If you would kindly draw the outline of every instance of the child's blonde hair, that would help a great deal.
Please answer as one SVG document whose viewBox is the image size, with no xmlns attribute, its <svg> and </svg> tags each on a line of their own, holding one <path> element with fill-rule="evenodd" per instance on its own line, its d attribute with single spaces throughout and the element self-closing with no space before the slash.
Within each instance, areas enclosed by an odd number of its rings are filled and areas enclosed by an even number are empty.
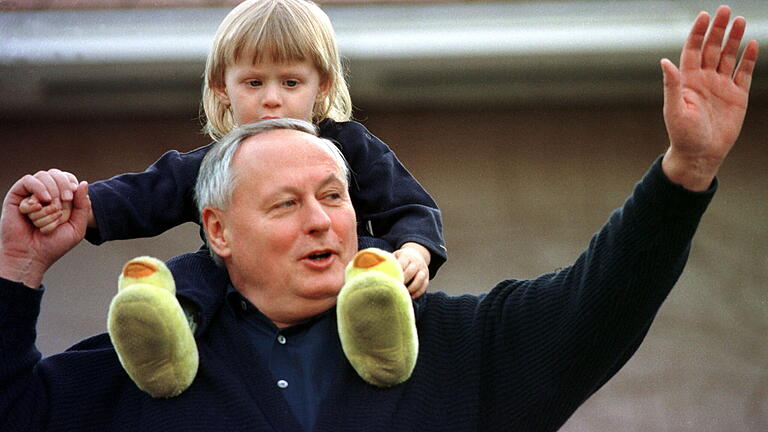
<svg viewBox="0 0 768 432">
<path fill-rule="evenodd" d="M 309 60 L 314 64 L 328 90 L 324 98 L 316 103 L 313 109 L 313 122 L 317 123 L 328 118 L 338 121 L 348 121 L 351 117 L 352 105 L 338 50 L 334 31 L 327 15 L 314 3 L 304 0 L 247 0 L 235 7 L 224 19 L 217 29 L 211 50 L 207 58 L 203 88 L 202 105 L 206 120 L 204 131 L 217 140 L 237 127 L 229 106 L 221 102 L 214 89 L 225 89 L 224 77 L 226 68 L 244 58 L 252 58 L 254 63 L 267 60 L 280 63 Z"/>
</svg>

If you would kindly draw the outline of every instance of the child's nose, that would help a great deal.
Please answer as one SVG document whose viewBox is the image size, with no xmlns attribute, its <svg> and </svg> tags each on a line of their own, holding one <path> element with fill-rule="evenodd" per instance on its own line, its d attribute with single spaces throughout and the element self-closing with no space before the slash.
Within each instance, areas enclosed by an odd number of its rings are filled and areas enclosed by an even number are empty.
<svg viewBox="0 0 768 432">
<path fill-rule="evenodd" d="M 272 85 L 267 85 L 264 92 L 263 105 L 270 107 L 275 107 L 281 105 L 281 99 L 280 90 L 278 86 Z"/>
</svg>

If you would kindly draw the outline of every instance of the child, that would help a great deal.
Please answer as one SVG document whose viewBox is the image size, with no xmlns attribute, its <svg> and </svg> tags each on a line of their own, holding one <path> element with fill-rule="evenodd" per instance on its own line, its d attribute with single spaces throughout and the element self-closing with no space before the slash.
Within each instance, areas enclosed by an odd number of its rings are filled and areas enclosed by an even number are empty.
<svg viewBox="0 0 768 432">
<path fill-rule="evenodd" d="M 392 251 L 400 263 L 411 296 L 416 299 L 425 292 L 429 280 L 446 259 L 440 212 L 430 196 L 400 163 L 390 149 L 358 123 L 350 121 L 352 107 L 330 20 L 315 4 L 304 0 L 248 0 L 235 7 L 220 24 L 207 59 L 202 104 L 207 120 L 205 131 L 217 140 L 239 125 L 270 118 L 290 117 L 311 121 L 319 127 L 320 135 L 338 143 L 354 174 L 350 188 L 350 196 L 358 216 L 359 249 L 373 246 Z M 89 191 L 93 209 L 86 238 L 95 245 L 112 240 L 152 236 L 186 222 L 201 223 L 193 198 L 198 169 L 211 144 L 188 153 L 168 152 L 144 172 L 120 175 L 91 185 Z M 193 329 L 204 326 L 225 293 L 197 292 L 195 281 L 185 280 L 187 260 L 174 260 L 168 264 L 176 279 L 178 296 Z M 72 200 L 66 184 L 73 182 L 71 174 L 63 172 L 51 180 L 61 187 L 60 197 L 30 197 L 21 208 L 37 226 L 46 232 L 66 220 L 66 201 Z M 196 259 L 194 266 L 204 265 L 212 276 L 222 271 L 206 254 L 207 259 Z M 141 377 L 131 376 L 142 389 Z M 173 391 L 182 392 L 192 381 Z M 44 199 L 54 205 L 41 206 Z M 152 394 L 157 397 L 174 394 Z"/>
</svg>

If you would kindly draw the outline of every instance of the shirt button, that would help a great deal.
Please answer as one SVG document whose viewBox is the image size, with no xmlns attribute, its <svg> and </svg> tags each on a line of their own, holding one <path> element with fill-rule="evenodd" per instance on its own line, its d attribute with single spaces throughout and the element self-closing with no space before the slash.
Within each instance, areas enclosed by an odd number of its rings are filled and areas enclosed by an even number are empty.
<svg viewBox="0 0 768 432">
<path fill-rule="evenodd" d="M 240 303 L 242 311 L 247 311 L 247 304 L 244 300 Z"/>
<path fill-rule="evenodd" d="M 277 382 L 277 386 L 282 389 L 284 389 L 288 387 L 288 382 L 284 380 L 278 380 Z"/>
<path fill-rule="evenodd" d="M 278 335 L 277 339 L 278 343 L 282 344 L 284 345 L 287 341 L 284 335 L 280 334 L 282 335 Z"/>
</svg>

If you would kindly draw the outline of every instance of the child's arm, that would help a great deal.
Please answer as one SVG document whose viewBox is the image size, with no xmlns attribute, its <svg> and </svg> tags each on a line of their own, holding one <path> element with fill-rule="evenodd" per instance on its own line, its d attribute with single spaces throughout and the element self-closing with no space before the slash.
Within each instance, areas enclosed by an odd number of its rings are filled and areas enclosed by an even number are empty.
<svg viewBox="0 0 768 432">
<path fill-rule="evenodd" d="M 143 172 L 124 174 L 90 184 L 89 193 L 92 202 L 94 223 L 87 232 L 86 239 L 93 244 L 100 244 L 106 241 L 147 237 L 158 235 L 169 229 L 187 222 L 199 223 L 199 218 L 194 201 L 194 189 L 200 164 L 210 145 L 187 153 L 169 151 Z"/>
<path fill-rule="evenodd" d="M 351 168 L 353 175 L 350 184 L 350 195 L 357 213 L 360 226 L 359 235 L 364 238 L 371 235 L 386 242 L 394 251 L 403 248 L 406 243 L 415 243 L 429 251 L 429 258 L 424 260 L 429 271 L 429 278 L 433 277 L 441 265 L 446 261 L 447 257 L 442 231 L 442 221 L 440 211 L 432 198 L 400 162 L 388 146 L 374 136 L 363 126 L 356 122 L 337 122 L 327 121 L 320 125 L 321 136 L 334 140 L 338 143 Z M 361 247 L 366 245 L 361 240 Z"/>
<path fill-rule="evenodd" d="M 167 152 L 144 172 L 123 174 L 91 184 L 89 188 L 89 196 L 92 202 L 92 209 L 89 215 L 86 239 L 94 244 L 100 244 L 106 241 L 154 236 L 186 222 L 199 223 L 199 219 L 194 201 L 194 189 L 200 164 L 210 145 L 188 153 L 173 151 Z M 62 203 L 68 202 L 67 195 L 62 195 L 62 201 L 51 201 L 41 196 L 25 201 L 23 210 L 34 224 L 43 232 L 50 232 L 61 223 L 67 220 Z M 57 177 L 56 181 L 69 177 Z M 74 177 L 67 172 L 62 175 Z M 41 207 L 41 203 L 51 203 Z"/>
</svg>

